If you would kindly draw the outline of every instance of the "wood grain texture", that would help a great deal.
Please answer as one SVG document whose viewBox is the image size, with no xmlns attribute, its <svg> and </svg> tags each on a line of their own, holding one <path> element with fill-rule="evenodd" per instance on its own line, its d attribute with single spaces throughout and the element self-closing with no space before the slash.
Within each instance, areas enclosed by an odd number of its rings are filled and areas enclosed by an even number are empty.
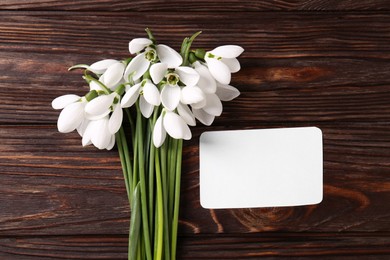
<svg viewBox="0 0 390 260">
<path fill-rule="evenodd" d="M 158 14 L 147 14 L 156 28 L 156 33 L 162 42 L 175 43 L 176 48 L 182 37 L 189 35 L 198 29 L 186 29 L 196 21 L 200 22 L 199 27 L 205 27 L 197 45 L 212 48 L 223 42 L 242 44 L 246 50 L 242 59 L 242 70 L 233 77 L 233 82 L 243 93 L 239 101 L 229 104 L 222 117 L 241 122 L 242 115 L 252 120 L 266 122 L 279 121 L 343 121 L 366 122 L 387 121 L 390 116 L 388 103 L 390 92 L 390 44 L 390 16 L 386 14 L 377 15 L 365 14 L 325 14 L 320 16 L 309 13 L 301 15 L 287 13 L 283 14 L 284 19 L 278 19 L 272 14 L 265 14 L 260 17 L 250 13 L 243 14 L 248 32 L 243 34 L 237 24 L 241 20 L 239 16 L 228 22 L 231 29 L 221 32 L 215 27 L 219 20 L 228 20 L 228 15 L 221 14 L 216 16 L 205 13 L 193 15 L 184 19 L 178 15 L 172 14 L 164 21 L 172 26 L 167 29 L 155 23 Z M 31 15 L 19 15 L 19 13 L 7 12 L 0 19 L 0 24 L 4 29 L 0 31 L 0 70 L 4 72 L 0 76 L 0 94 L 6 98 L 0 105 L 0 123 L 54 123 L 58 113 L 50 108 L 50 101 L 57 96 L 67 93 L 85 94 L 86 89 L 79 72 L 68 72 L 66 68 L 78 63 L 89 63 L 111 56 L 118 58 L 128 57 L 127 44 L 130 38 L 144 36 L 142 23 L 145 18 L 140 15 L 135 15 L 129 20 L 127 15 L 107 14 L 100 16 L 62 13 L 54 15 L 48 12 Z M 112 25 L 116 29 L 105 34 L 105 39 L 101 39 L 103 29 Z M 128 27 L 131 32 L 127 36 L 120 32 Z M 160 31 L 168 31 L 169 37 Z M 78 23 L 85 23 L 82 28 Z"/>
<path fill-rule="evenodd" d="M 65 135 L 58 133 L 53 126 L 1 126 L 0 131 L 0 165 L 1 169 L 0 204 L 8 210 L 0 215 L 0 236 L 18 235 L 95 234 L 126 234 L 127 230 L 129 211 L 119 161 L 115 151 L 99 152 L 94 148 L 81 148 L 78 133 Z M 187 143 L 184 150 L 183 175 L 180 234 L 244 233 L 269 231 L 298 232 L 336 232 L 346 231 L 385 232 L 390 230 L 390 205 L 384 202 L 390 200 L 390 180 L 388 159 L 390 155 L 390 125 L 386 124 L 370 126 L 369 132 L 365 124 L 352 126 L 344 125 L 339 127 L 319 124 L 324 134 L 324 201 L 319 205 L 299 207 L 251 209 L 219 210 L 207 210 L 200 207 L 199 199 L 198 136 L 204 130 L 200 127 L 194 129 L 194 139 Z M 261 125 L 251 125 L 257 128 L 265 128 Z M 281 125 L 268 125 L 265 127 L 276 127 Z M 210 127 L 215 130 L 219 127 Z"/>
<path fill-rule="evenodd" d="M 157 12 L 139 13 L 106 13 L 32 12 L 13 12 L 3 11 L 0 20 L 0 51 L 9 52 L 59 54 L 67 56 L 84 54 L 95 60 L 104 57 L 122 57 L 128 54 L 128 41 L 137 37 L 145 37 L 145 28 L 150 27 L 158 40 L 175 48 L 179 48 L 183 39 L 198 31 L 204 31 L 193 46 L 211 49 L 223 44 L 240 44 L 246 49 L 241 58 L 261 59 L 268 58 L 336 57 L 358 57 L 382 59 L 389 59 L 390 53 L 390 14 L 386 12 L 338 13 L 307 12 L 303 13 L 285 12 L 259 14 L 251 12 L 243 12 L 233 16 L 229 13 L 207 12 L 193 13 L 185 16 L 173 12 L 162 14 Z"/>
<path fill-rule="evenodd" d="M 288 256 L 292 259 L 305 259 L 309 258 L 322 259 L 372 259 L 387 260 L 390 255 L 388 233 L 382 233 L 374 236 L 364 233 L 351 233 L 347 234 L 331 233 L 293 233 L 289 234 L 277 233 L 261 233 L 263 234 L 229 235 L 220 234 L 216 237 L 208 235 L 179 236 L 179 251 L 180 259 L 265 259 L 278 259 Z M 77 236 L 21 237 L 0 238 L 0 256 L 4 259 L 41 260 L 52 259 L 126 259 L 127 240 L 126 236 L 117 236 L 107 235 L 105 236 Z"/>
<path fill-rule="evenodd" d="M 182 39 L 199 30 L 204 30 L 194 47 L 213 48 L 222 44 L 240 44 L 246 49 L 241 59 L 242 70 L 234 76 L 232 84 L 240 89 L 241 97 L 224 105 L 224 112 L 211 127 L 196 126 L 193 130 L 194 139 L 185 143 L 179 235 L 179 259 L 348 259 L 390 259 L 390 80 L 390 4 L 388 0 L 368 1 L 238 1 L 234 0 L 218 1 L 126 1 L 122 0 L 106 1 L 5 0 L 0 3 L 0 206 L 0 259 L 126 259 L 129 210 L 117 151 L 99 151 L 92 147 L 82 148 L 78 133 L 59 134 L 54 124 L 60 111 L 51 110 L 50 101 L 57 96 L 68 93 L 83 94 L 86 90 L 79 72 L 68 72 L 67 67 L 79 63 L 90 63 L 108 57 L 123 58 L 128 56 L 127 47 L 129 39 L 145 36 L 144 27 L 151 27 L 160 41 L 178 48 Z M 324 153 L 324 201 L 319 205 L 284 208 L 209 210 L 200 207 L 199 198 L 198 138 L 203 131 L 211 130 L 314 126 L 323 129 Z"/>
<path fill-rule="evenodd" d="M 223 11 L 279 11 L 283 10 L 292 11 L 302 10 L 306 11 L 321 10 L 332 11 L 339 10 L 390 10 L 390 1 L 386 0 L 368 0 L 362 1 L 340 0 L 286 0 L 282 1 L 278 0 L 262 1 L 251 0 L 247 1 L 231 0 L 220 0 L 214 1 L 200 0 L 196 1 L 184 0 L 167 1 L 151 0 L 134 1 L 122 0 L 88 0 L 76 1 L 40 0 L 25 0 L 21 1 L 15 0 L 3 0 L 0 4 L 0 9 L 11 10 L 46 10 L 109 11 L 178 11 L 183 12 L 206 11 L 216 10 L 220 12 Z"/>
</svg>

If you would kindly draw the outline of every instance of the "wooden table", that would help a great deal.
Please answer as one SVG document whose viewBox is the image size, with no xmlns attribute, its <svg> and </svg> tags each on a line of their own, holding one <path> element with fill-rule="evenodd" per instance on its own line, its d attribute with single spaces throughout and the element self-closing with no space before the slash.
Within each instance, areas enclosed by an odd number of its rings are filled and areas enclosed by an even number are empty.
<svg viewBox="0 0 390 260">
<path fill-rule="evenodd" d="M 390 0 L 354 1 L 293 0 L 283 1 L 228 0 L 220 1 L 161 1 L 93 0 L 73 1 L 39 0 L 2 0 L 0 7 L 0 259 L 122 259 L 126 258 L 129 211 L 117 150 L 99 151 L 93 147 L 82 148 L 78 133 L 64 135 L 56 132 L 57 111 L 51 110 L 50 101 L 57 96 L 68 93 L 83 94 L 86 89 L 79 72 L 68 72 L 67 67 L 80 63 L 90 63 L 108 57 L 118 58 L 128 57 L 127 44 L 132 38 L 145 36 L 144 27 L 150 27 L 160 41 L 178 48 L 183 38 L 199 30 L 204 31 L 194 47 L 213 48 L 222 44 L 238 44 L 246 48 L 241 60 L 243 69 L 234 76 L 232 84 L 241 90 L 241 96 L 233 102 L 225 103 L 224 112 L 212 127 L 197 126 L 193 129 L 194 139 L 185 143 L 178 259 L 249 259 L 294 257 L 305 259 L 319 258 L 356 259 L 390 259 Z M 315 125 L 324 131 L 324 201 L 319 205 L 300 207 L 224 210 L 204 210 L 199 203 L 198 152 L 198 137 L 204 130 L 291 127 Z"/>
</svg>

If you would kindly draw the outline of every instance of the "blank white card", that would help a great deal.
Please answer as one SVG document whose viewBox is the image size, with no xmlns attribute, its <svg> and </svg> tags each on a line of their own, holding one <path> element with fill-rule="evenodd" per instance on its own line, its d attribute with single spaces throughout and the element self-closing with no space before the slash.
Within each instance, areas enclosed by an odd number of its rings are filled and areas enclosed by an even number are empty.
<svg viewBox="0 0 390 260">
<path fill-rule="evenodd" d="M 322 202 L 323 192 L 323 168 L 322 133 L 320 129 L 315 127 L 302 127 L 298 128 L 286 128 L 253 130 L 213 131 L 203 133 L 200 138 L 200 201 L 203 208 L 240 208 L 263 207 L 294 206 L 316 204 Z"/>
</svg>

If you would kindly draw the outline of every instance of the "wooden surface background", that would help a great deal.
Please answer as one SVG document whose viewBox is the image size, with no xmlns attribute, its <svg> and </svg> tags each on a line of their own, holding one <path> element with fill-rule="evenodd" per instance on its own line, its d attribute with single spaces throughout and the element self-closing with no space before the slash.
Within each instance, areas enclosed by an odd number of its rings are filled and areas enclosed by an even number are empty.
<svg viewBox="0 0 390 260">
<path fill-rule="evenodd" d="M 83 149 L 78 134 L 59 134 L 56 129 L 57 111 L 51 110 L 50 101 L 57 96 L 68 93 L 83 94 L 85 88 L 79 72 L 68 72 L 67 68 L 73 64 L 90 63 L 107 57 L 122 58 L 128 56 L 127 45 L 132 38 L 144 36 L 144 27 L 150 27 L 160 41 L 178 48 L 183 38 L 199 30 L 204 31 L 194 47 L 213 48 L 222 44 L 238 44 L 246 48 L 241 60 L 243 70 L 234 76 L 232 84 L 241 90 L 242 95 L 233 102 L 225 103 L 224 113 L 212 127 L 197 126 L 193 129 L 194 139 L 185 143 L 179 239 L 179 259 L 281 259 L 292 256 L 298 259 L 390 259 L 390 0 L 351 1 L 347 0 L 286 0 L 258 1 L 220 0 L 176 1 L 84 0 L 76 1 L 40 0 L 1 0 L 0 8 L 0 259 L 126 259 L 129 210 L 117 151 L 99 151 L 91 147 Z M 226 210 L 204 210 L 199 203 L 198 154 L 198 137 L 204 130 L 291 127 L 316 125 L 324 131 L 324 201 L 319 205 L 300 207 Z"/>
</svg>

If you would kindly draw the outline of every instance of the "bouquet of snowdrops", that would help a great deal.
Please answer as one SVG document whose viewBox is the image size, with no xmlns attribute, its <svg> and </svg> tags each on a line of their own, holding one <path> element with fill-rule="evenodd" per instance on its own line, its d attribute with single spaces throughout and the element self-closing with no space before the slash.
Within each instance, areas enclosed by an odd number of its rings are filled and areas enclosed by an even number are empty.
<svg viewBox="0 0 390 260">
<path fill-rule="evenodd" d="M 89 65 L 79 64 L 69 69 L 84 69 L 83 78 L 89 86 L 89 92 L 83 97 L 72 94 L 63 95 L 53 100 L 52 105 L 53 109 L 62 109 L 58 119 L 58 131 L 66 133 L 76 130 L 82 138 L 82 146 L 93 145 L 100 149 L 112 149 L 116 144 L 121 161 L 127 193 L 131 209 L 129 237 L 128 259 L 176 259 L 176 253 L 183 140 L 191 139 L 192 135 L 189 126 L 196 126 L 196 120 L 205 125 L 211 125 L 215 118 L 221 115 L 223 107 L 221 101 L 230 101 L 239 95 L 239 91 L 230 84 L 231 74 L 240 70 L 240 64 L 236 58 L 244 51 L 242 47 L 234 45 L 221 46 L 209 51 L 201 49 L 191 50 L 191 45 L 200 32 L 184 39 L 179 53 L 168 46 L 157 42 L 149 29 L 145 29 L 149 38 L 137 38 L 129 41 L 129 52 L 137 56 L 123 60 L 105 59 Z"/>
</svg>

